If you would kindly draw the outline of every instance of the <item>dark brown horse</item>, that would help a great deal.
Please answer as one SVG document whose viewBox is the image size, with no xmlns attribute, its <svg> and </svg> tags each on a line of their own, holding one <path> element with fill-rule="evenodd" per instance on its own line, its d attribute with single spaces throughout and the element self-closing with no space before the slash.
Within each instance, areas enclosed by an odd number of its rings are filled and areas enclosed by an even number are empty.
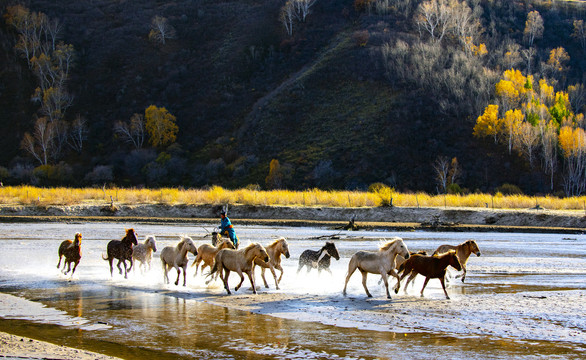
<svg viewBox="0 0 586 360">
<path fill-rule="evenodd" d="M 120 266 L 121 262 L 124 264 L 124 275 L 127 279 L 127 273 L 132 269 L 133 263 L 132 254 L 133 256 L 133 246 L 138 244 L 136 231 L 132 229 L 126 229 L 126 236 L 121 240 L 112 240 L 108 243 L 107 250 L 108 258 L 101 257 L 105 260 L 109 261 L 111 276 L 113 276 L 113 260 L 118 259 L 117 267 L 122 275 L 122 270 Z M 126 261 L 130 261 L 130 267 L 127 268 Z"/>
<path fill-rule="evenodd" d="M 440 281 L 447 299 L 450 299 L 447 293 L 444 280 L 446 272 L 446 268 L 450 265 L 460 272 L 462 268 L 455 251 L 451 250 L 446 253 L 439 255 L 427 256 L 425 255 L 415 254 L 409 257 L 400 267 L 403 274 L 400 279 L 400 281 L 410 274 L 410 275 L 405 285 L 405 291 L 410 281 L 414 279 L 417 274 L 420 274 L 426 277 L 421 291 L 421 295 L 423 298 L 423 292 L 428 282 L 432 278 L 438 278 Z"/>
<path fill-rule="evenodd" d="M 62 271 L 66 275 L 71 269 L 71 263 L 75 263 L 71 274 L 72 277 L 80 261 L 82 253 L 81 252 L 81 248 L 82 234 L 78 232 L 75 235 L 74 241 L 68 240 L 64 240 L 60 245 L 58 251 L 59 257 L 59 261 L 56 268 L 60 268 L 61 259 L 64 257 L 64 263 Z M 65 270 L 67 264 L 67 272 Z"/>
</svg>

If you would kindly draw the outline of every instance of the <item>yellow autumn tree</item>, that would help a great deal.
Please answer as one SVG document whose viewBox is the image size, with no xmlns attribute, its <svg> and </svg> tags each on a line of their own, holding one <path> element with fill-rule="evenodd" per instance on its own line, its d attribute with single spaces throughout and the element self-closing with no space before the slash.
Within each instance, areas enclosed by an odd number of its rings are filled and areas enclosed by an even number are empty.
<svg viewBox="0 0 586 360">
<path fill-rule="evenodd" d="M 505 116 L 502 120 L 502 130 L 505 134 L 507 138 L 508 147 L 509 153 L 511 153 L 515 140 L 519 136 L 522 125 L 523 124 L 524 116 L 521 110 L 517 109 L 511 109 L 506 112 Z"/>
<path fill-rule="evenodd" d="M 269 173 L 265 180 L 267 188 L 273 189 L 277 189 L 282 186 L 282 182 L 283 176 L 281 170 L 280 162 L 276 159 L 272 159 L 269 165 Z"/>
<path fill-rule="evenodd" d="M 498 117 L 499 105 L 489 104 L 485 109 L 484 113 L 477 118 L 476 125 L 474 126 L 473 135 L 477 137 L 493 137 L 495 144 L 498 140 L 498 135 L 501 131 L 502 124 L 500 119 Z"/>
<path fill-rule="evenodd" d="M 175 142 L 177 133 L 179 129 L 175 122 L 176 120 L 175 116 L 169 113 L 167 109 L 163 107 L 160 108 L 154 105 L 150 105 L 145 111 L 145 126 L 149 136 L 149 142 L 156 147 L 161 147 Z"/>
</svg>

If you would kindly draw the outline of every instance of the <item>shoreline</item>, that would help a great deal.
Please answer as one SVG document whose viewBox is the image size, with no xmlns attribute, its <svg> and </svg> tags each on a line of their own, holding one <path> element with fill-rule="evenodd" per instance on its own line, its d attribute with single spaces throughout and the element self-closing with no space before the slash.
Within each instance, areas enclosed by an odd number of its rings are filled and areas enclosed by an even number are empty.
<svg viewBox="0 0 586 360">
<path fill-rule="evenodd" d="M 537 209 L 519 209 L 513 210 L 478 208 L 421 208 L 399 207 L 372 207 L 350 208 L 272 206 L 231 205 L 229 215 L 232 220 L 242 225 L 286 226 L 306 226 L 329 227 L 339 229 L 345 226 L 353 218 L 361 229 L 373 229 L 405 231 L 480 232 L 508 232 L 582 234 L 586 232 L 586 216 L 583 211 L 572 211 Z M 128 222 L 157 224 L 212 223 L 217 222 L 220 205 L 171 205 L 161 204 L 115 205 L 104 205 L 44 206 L 0 205 L 0 222 Z"/>
<path fill-rule="evenodd" d="M 17 359 L 46 359 L 65 360 L 69 359 L 90 360 L 122 360 L 119 358 L 113 357 L 98 353 L 55 344 L 26 337 L 11 334 L 4 332 L 0 332 L 0 358 Z"/>
</svg>

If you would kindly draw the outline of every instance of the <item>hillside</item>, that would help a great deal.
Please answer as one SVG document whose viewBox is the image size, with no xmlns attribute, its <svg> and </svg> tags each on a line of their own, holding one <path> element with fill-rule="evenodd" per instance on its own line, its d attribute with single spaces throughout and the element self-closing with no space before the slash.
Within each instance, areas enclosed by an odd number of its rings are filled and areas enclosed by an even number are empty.
<svg viewBox="0 0 586 360">
<path fill-rule="evenodd" d="M 364 188 L 379 181 L 403 190 L 438 191 L 434 162 L 438 157 L 457 158 L 460 167 L 457 184 L 470 190 L 492 191 L 504 183 L 516 184 L 527 193 L 548 192 L 548 176 L 516 154 L 472 136 L 475 121 L 493 96 L 496 81 L 509 64 L 504 60 L 506 43 L 522 44 L 527 12 L 538 9 L 545 22 L 544 35 L 535 42 L 536 53 L 532 69 L 547 75 L 544 64 L 551 49 L 563 45 L 570 59 L 556 81 L 560 90 L 571 84 L 583 83 L 585 70 L 584 49 L 572 36 L 572 21 L 583 18 L 583 1 L 556 7 L 538 2 L 471 1 L 484 30 L 479 38 L 490 51 L 482 60 L 457 63 L 462 55 L 455 38 L 443 40 L 441 60 L 419 83 L 388 65 L 393 59 L 382 56 L 386 43 L 394 47 L 398 40 L 415 45 L 421 37 L 413 17 L 420 2 L 402 0 L 381 14 L 360 1 L 317 0 L 304 22 L 296 22 L 290 37 L 278 17 L 285 1 L 266 0 L 226 1 L 194 1 L 28 0 L 25 5 L 33 12 L 41 12 L 61 23 L 60 40 L 76 49 L 74 65 L 65 85 L 74 98 L 63 119 L 70 124 L 78 116 L 86 120 L 87 130 L 83 151 L 63 150 L 44 167 L 18 146 L 26 132 L 33 132 L 40 105 L 30 101 L 38 80 L 15 49 L 18 34 L 5 22 L 0 23 L 0 128 L 6 135 L 0 145 L 0 176 L 5 184 L 26 182 L 44 185 L 86 185 L 112 183 L 124 186 L 203 186 L 211 183 L 234 188 L 254 184 L 265 187 L 271 159 L 279 160 L 279 186 L 291 188 Z M 153 147 L 146 141 L 141 149 L 135 149 L 114 132 L 114 125 L 144 111 L 150 104 L 165 108 L 175 116 L 179 130 L 174 143 Z M 165 17 L 175 30 L 175 36 L 159 44 L 148 38 L 154 16 Z M 403 71 L 415 75 L 419 70 L 414 57 L 407 59 Z M 561 159 L 554 190 L 561 190 L 563 177 Z M 0 7 L 2 13 L 17 1 L 3 1 Z M 444 72 L 456 74 L 446 78 L 435 78 Z"/>
</svg>

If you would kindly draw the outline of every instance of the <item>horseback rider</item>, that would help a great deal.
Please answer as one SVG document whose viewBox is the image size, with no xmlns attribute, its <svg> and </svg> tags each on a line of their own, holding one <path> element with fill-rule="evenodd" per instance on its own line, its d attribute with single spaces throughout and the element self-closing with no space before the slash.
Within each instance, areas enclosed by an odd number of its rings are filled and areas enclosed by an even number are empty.
<svg viewBox="0 0 586 360">
<path fill-rule="evenodd" d="M 230 238 L 230 239 L 233 243 L 235 248 L 237 249 L 239 244 L 239 239 L 235 232 L 230 220 L 227 216 L 226 212 L 227 211 L 223 210 L 220 213 L 221 223 L 219 227 L 219 232 L 222 236 L 226 236 Z"/>
</svg>

